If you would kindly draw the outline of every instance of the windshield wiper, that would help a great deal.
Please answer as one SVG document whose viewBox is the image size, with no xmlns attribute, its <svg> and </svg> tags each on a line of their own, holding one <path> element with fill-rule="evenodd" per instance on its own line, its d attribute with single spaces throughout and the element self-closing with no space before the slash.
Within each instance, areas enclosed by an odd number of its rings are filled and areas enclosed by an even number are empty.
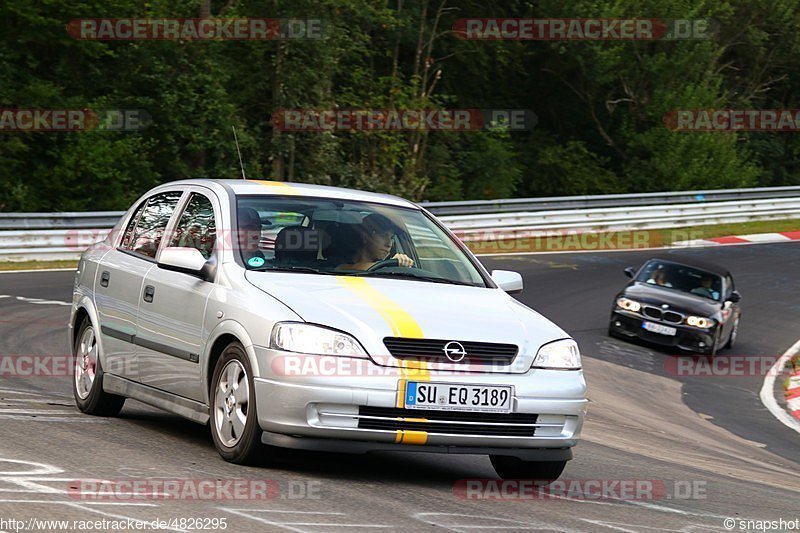
<svg viewBox="0 0 800 533">
<path fill-rule="evenodd" d="M 356 273 L 348 274 L 346 275 L 381 277 L 400 277 L 432 282 L 437 283 L 460 285 L 466 286 L 477 287 L 478 285 L 461 281 L 437 277 L 433 276 L 421 275 L 403 272 L 382 272 L 380 270 L 372 272 Z"/>
<path fill-rule="evenodd" d="M 338 274 L 334 272 L 320 270 L 312 267 L 300 266 L 292 266 L 288 265 L 286 266 L 277 266 L 263 267 L 250 269 L 251 271 L 266 272 L 270 271 L 293 272 L 313 273 L 316 274 L 331 275 Z"/>
</svg>

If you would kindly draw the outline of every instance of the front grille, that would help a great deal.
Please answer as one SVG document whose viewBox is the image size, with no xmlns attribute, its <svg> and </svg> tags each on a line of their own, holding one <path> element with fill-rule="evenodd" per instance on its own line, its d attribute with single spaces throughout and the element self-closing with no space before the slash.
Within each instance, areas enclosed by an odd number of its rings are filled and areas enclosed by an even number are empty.
<svg viewBox="0 0 800 533">
<path fill-rule="evenodd" d="M 675 324 L 679 324 L 683 322 L 684 316 L 680 313 L 674 311 L 664 310 L 651 306 L 643 306 L 642 310 L 642 314 L 647 317 L 657 320 L 663 320 L 663 321 Z"/>
<path fill-rule="evenodd" d="M 435 362 L 453 362 L 445 355 L 444 348 L 451 340 L 425 339 L 417 339 L 390 337 L 386 337 L 383 342 L 391 354 L 398 359 L 418 359 L 431 360 Z M 458 341 L 463 347 L 467 355 L 458 364 L 508 365 L 512 363 L 518 352 L 518 347 L 513 344 L 506 344 L 464 341 Z"/>
<path fill-rule="evenodd" d="M 505 414 L 406 409 L 360 406 L 358 428 L 364 429 L 398 431 L 403 430 L 424 431 L 431 434 L 443 434 L 533 437 L 537 427 L 562 427 L 562 424 L 537 424 L 538 414 L 513 413 Z"/>
<path fill-rule="evenodd" d="M 642 313 L 647 317 L 659 320 L 662 318 L 662 313 L 661 309 L 649 306 L 643 306 Z"/>
</svg>

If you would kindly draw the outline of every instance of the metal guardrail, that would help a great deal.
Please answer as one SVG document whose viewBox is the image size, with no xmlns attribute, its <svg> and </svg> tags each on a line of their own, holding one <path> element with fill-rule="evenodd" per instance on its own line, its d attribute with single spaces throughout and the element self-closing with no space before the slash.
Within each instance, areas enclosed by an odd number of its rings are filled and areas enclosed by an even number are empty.
<svg viewBox="0 0 800 533">
<path fill-rule="evenodd" d="M 437 216 L 467 214 L 576 209 L 592 208 L 646 206 L 651 205 L 664 205 L 696 203 L 701 204 L 711 202 L 734 200 L 746 200 L 789 197 L 800 197 L 800 185 L 780 187 L 669 192 L 621 194 L 540 198 L 525 198 L 447 202 L 428 202 L 420 204 Z"/>
<path fill-rule="evenodd" d="M 780 187 L 774 188 L 615 195 L 485 201 L 427 203 L 422 205 L 435 214 L 464 241 L 496 240 L 568 231 L 614 231 L 626 229 L 653 229 L 765 220 L 800 218 L 800 187 Z M 103 239 L 124 212 L 92 212 L 88 213 L 0 213 L 0 260 L 76 260 L 85 248 Z"/>
</svg>

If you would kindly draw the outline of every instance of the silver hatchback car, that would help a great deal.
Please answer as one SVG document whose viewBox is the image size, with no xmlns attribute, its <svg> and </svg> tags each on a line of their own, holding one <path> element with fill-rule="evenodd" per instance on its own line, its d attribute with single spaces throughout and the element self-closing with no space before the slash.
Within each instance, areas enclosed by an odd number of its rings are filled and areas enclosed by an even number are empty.
<svg viewBox="0 0 800 533">
<path fill-rule="evenodd" d="M 129 397 L 207 425 L 221 457 L 236 464 L 269 460 L 271 447 L 347 452 L 408 451 L 488 455 L 499 476 L 507 478 L 557 479 L 578 441 L 588 400 L 578 346 L 563 330 L 507 294 L 522 291 L 522 278 L 518 273 L 495 270 L 490 274 L 453 234 L 421 207 L 397 197 L 332 187 L 252 180 L 184 180 L 156 187 L 137 201 L 105 239 L 83 253 L 76 276 L 69 332 L 75 356 L 74 395 L 79 409 L 88 414 L 114 416 Z"/>
</svg>

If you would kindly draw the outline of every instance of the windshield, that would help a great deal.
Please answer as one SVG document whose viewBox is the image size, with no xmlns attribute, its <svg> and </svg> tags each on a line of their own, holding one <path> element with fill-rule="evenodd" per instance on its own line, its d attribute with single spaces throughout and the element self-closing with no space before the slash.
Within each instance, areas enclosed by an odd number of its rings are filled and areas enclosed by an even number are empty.
<svg viewBox="0 0 800 533">
<path fill-rule="evenodd" d="M 247 269 L 254 270 L 278 270 L 354 276 L 387 277 L 485 287 L 485 283 L 477 268 L 451 238 L 420 210 L 363 202 L 290 196 L 238 196 L 237 211 L 240 253 Z"/>
<path fill-rule="evenodd" d="M 636 278 L 636 281 L 656 285 L 662 288 L 676 290 L 692 294 L 716 301 L 720 300 L 722 281 L 721 276 L 688 266 L 660 261 L 650 261 L 642 270 Z"/>
</svg>

